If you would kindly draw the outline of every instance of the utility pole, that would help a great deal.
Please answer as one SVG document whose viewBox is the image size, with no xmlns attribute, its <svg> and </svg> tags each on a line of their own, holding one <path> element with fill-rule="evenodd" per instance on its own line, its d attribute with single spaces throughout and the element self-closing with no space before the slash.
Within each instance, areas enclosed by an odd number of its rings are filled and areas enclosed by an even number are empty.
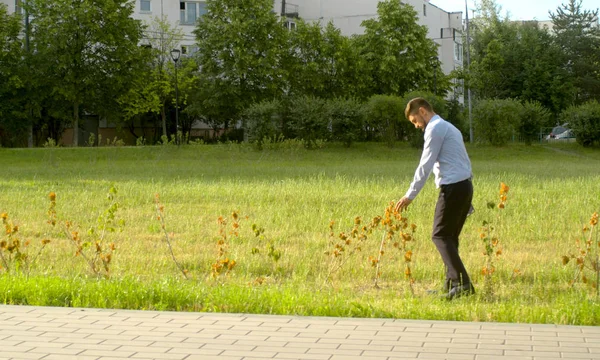
<svg viewBox="0 0 600 360">
<path fill-rule="evenodd" d="M 466 30 L 467 34 L 466 38 L 467 52 L 466 50 L 467 56 L 467 73 L 469 73 L 470 67 L 470 30 L 468 10 L 467 0 L 465 0 L 466 20 Z M 472 104 L 470 84 L 469 83 L 467 87 L 468 107 L 469 129 L 470 139 L 470 143 L 474 142 L 473 128 L 472 123 Z"/>
<path fill-rule="evenodd" d="M 26 3 L 25 5 L 25 0 L 23 0 L 24 7 L 25 25 L 25 46 L 27 61 L 29 61 L 30 45 L 30 26 L 28 9 Z M 33 148 L 33 127 L 32 120 L 31 107 L 27 110 L 28 114 L 28 118 L 29 122 L 28 129 L 28 148 Z"/>
</svg>

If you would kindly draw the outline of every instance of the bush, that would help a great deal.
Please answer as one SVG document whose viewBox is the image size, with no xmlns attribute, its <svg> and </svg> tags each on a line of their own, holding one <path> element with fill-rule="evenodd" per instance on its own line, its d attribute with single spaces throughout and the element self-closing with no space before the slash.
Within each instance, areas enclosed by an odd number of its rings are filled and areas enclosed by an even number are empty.
<svg viewBox="0 0 600 360">
<path fill-rule="evenodd" d="M 363 139 L 364 137 L 362 133 L 364 122 L 364 109 L 362 104 L 355 99 L 337 99 L 328 101 L 326 105 L 328 117 L 331 122 L 333 140 L 341 141 L 345 146 L 349 147 L 352 142 Z"/>
<path fill-rule="evenodd" d="M 572 130 L 577 142 L 585 147 L 593 146 L 595 144 L 600 144 L 600 104 L 595 100 L 576 106 L 572 106 L 566 109 L 560 116 L 563 122 L 568 122 L 569 126 Z"/>
<path fill-rule="evenodd" d="M 326 140 L 330 137 L 329 124 L 326 114 L 326 104 L 324 100 L 319 98 L 307 96 L 291 99 L 289 109 L 289 127 L 291 131 L 298 138 L 304 141 L 306 147 L 311 148 L 317 146 L 317 140 Z"/>
<path fill-rule="evenodd" d="M 519 119 L 523 111 L 523 106 L 518 101 L 510 99 L 503 99 L 501 100 L 482 100 L 475 105 L 473 109 L 473 119 L 474 135 L 477 141 L 490 143 L 496 146 L 504 145 L 511 139 L 515 132 L 515 129 L 519 123 Z"/>
<path fill-rule="evenodd" d="M 523 105 L 518 124 L 518 131 L 520 136 L 527 145 L 531 145 L 532 141 L 538 141 L 540 136 L 540 128 L 548 123 L 551 115 L 549 111 L 542 106 L 539 102 L 535 101 L 531 102 L 527 101 Z"/>
<path fill-rule="evenodd" d="M 394 142 L 398 137 L 398 131 L 400 127 L 400 121 L 404 118 L 403 113 L 404 109 L 400 98 L 396 96 L 382 95 L 374 95 L 369 100 L 365 106 L 365 128 L 367 140 L 377 140 L 384 139 L 389 146 L 393 146 Z"/>
<path fill-rule="evenodd" d="M 264 138 L 278 138 L 282 133 L 279 114 L 281 103 L 276 100 L 271 101 L 264 101 L 260 103 L 254 104 L 244 111 L 245 127 L 250 142 L 256 142 L 260 149 Z"/>
<path fill-rule="evenodd" d="M 417 97 L 421 97 L 428 101 L 432 107 L 434 112 L 444 119 L 448 121 L 448 114 L 446 102 L 444 99 L 432 93 L 420 91 L 412 91 L 404 94 L 402 98 L 402 110 L 401 112 L 403 121 L 401 121 L 401 138 L 406 138 L 411 145 L 411 146 L 419 148 L 424 146 L 424 139 L 422 131 L 415 128 L 404 116 L 404 111 L 409 101 Z"/>
<path fill-rule="evenodd" d="M 469 125 L 465 117 L 465 106 L 458 101 L 458 99 L 452 99 L 446 102 L 447 116 L 446 120 L 454 125 L 463 135 L 463 139 L 468 140 L 470 136 L 469 129 Z"/>
</svg>

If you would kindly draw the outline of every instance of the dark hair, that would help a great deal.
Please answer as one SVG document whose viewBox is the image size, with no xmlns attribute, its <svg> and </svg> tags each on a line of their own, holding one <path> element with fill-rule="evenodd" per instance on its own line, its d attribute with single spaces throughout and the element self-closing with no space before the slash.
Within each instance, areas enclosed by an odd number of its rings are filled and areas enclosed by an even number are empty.
<svg viewBox="0 0 600 360">
<path fill-rule="evenodd" d="M 434 112 L 432 107 L 428 101 L 423 98 L 419 97 L 418 97 L 409 101 L 406 107 L 405 112 L 405 116 L 408 120 L 409 115 L 413 114 L 417 112 L 419 108 L 423 107 L 424 108 L 428 111 L 430 112 Z"/>
</svg>

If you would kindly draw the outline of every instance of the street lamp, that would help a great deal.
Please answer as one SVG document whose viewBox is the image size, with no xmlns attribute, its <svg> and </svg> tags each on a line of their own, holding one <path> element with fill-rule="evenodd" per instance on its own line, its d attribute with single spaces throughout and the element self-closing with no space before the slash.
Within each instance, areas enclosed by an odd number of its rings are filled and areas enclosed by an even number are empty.
<svg viewBox="0 0 600 360">
<path fill-rule="evenodd" d="M 178 86 L 177 65 L 181 53 L 179 49 L 172 49 L 171 52 L 171 57 L 174 62 L 175 72 L 175 84 L 176 106 L 176 142 L 178 146 L 180 143 L 178 125 L 178 112 L 179 114 L 178 105 Z"/>
</svg>

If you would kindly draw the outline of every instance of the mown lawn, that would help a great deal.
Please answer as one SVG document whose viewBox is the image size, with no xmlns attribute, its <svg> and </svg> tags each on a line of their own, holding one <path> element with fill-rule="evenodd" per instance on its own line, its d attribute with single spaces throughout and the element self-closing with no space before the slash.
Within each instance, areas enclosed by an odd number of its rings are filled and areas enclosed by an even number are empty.
<svg viewBox="0 0 600 360">
<path fill-rule="evenodd" d="M 374 270 L 367 259 L 378 254 L 382 230 L 372 232 L 359 251 L 327 282 L 329 258 L 323 253 L 330 249 L 330 221 L 335 221 L 334 232 L 349 231 L 358 215 L 367 223 L 406 192 L 421 152 L 401 144 L 392 149 L 380 144 L 357 144 L 348 149 L 334 143 L 318 150 L 305 150 L 293 144 L 259 152 L 248 145 L 19 149 L 0 149 L 0 209 L 19 230 L 16 234 L 31 263 L 44 239 L 51 240 L 28 271 L 11 263 L 8 249 L 2 250 L 6 260 L 0 278 L 0 295 L 4 303 L 17 304 L 316 315 L 579 324 L 600 325 L 600 301 L 591 287 L 580 283 L 569 286 L 576 273 L 574 261 L 563 267 L 562 256 L 577 253 L 576 240 L 584 238 L 581 229 L 600 208 L 600 151 L 581 148 L 574 144 L 545 146 L 467 147 L 473 163 L 476 213 L 467 220 L 461 240 L 461 254 L 478 290 L 478 295 L 449 303 L 427 294 L 427 290 L 441 286 L 444 275 L 443 263 L 429 237 L 437 191 L 431 180 L 405 215 L 417 228 L 411 248 L 414 295 L 404 277 L 403 254 L 392 249 L 383 256 L 379 290 L 373 287 Z M 126 222 L 121 232 L 107 233 L 104 242 L 117 245 L 109 267 L 110 279 L 96 279 L 65 232 L 64 223 L 70 221 L 83 240 L 95 239 L 87 230 L 98 227 L 98 218 L 108 207 L 107 193 L 113 184 L 117 190 L 116 219 Z M 481 270 L 485 263 L 480 232 L 483 221 L 489 221 L 495 229 L 503 255 L 494 260 L 493 296 L 485 296 Z M 225 257 L 237 262 L 231 273 L 213 279 L 210 266 L 218 260 L 219 216 L 228 220 Z M 172 260 L 153 201 L 157 192 L 164 207 L 164 218 L 175 257 L 188 272 L 187 281 Z M 487 202 L 497 202 L 500 181 L 510 186 L 506 209 L 487 209 Z M 49 192 L 55 192 L 57 224 L 54 228 L 48 222 Z M 240 215 L 239 237 L 232 236 L 232 211 Z M 254 236 L 252 223 L 265 230 L 261 237 Z M 280 254 L 279 262 L 268 256 L 269 247 Z"/>
</svg>

